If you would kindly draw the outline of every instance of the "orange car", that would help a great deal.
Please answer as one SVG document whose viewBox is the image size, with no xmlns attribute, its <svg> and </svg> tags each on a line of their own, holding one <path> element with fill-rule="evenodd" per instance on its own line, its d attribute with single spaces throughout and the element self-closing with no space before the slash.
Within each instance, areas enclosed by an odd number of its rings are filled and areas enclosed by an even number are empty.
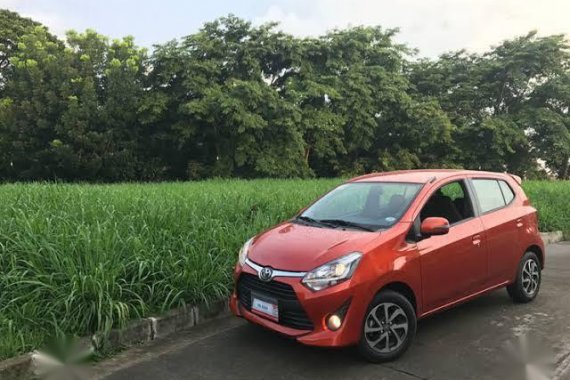
<svg viewBox="0 0 570 380">
<path fill-rule="evenodd" d="M 339 186 L 299 213 L 296 217 L 254 237 L 243 245 L 235 271 L 235 289 L 230 300 L 230 309 L 236 315 L 309 345 L 334 346 L 358 345 L 365 358 L 374 362 L 391 360 L 405 352 L 415 336 L 417 320 L 505 286 L 515 302 L 529 302 L 538 295 L 544 263 L 544 245 L 538 230 L 537 215 L 520 185 L 520 178 L 509 174 L 458 170 L 421 170 L 371 174 L 355 178 Z"/>
</svg>

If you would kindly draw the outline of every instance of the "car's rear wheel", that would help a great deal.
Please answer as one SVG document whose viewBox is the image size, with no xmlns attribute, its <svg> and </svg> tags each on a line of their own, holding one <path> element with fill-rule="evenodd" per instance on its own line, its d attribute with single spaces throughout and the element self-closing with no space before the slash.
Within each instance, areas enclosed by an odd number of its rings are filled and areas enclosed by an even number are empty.
<svg viewBox="0 0 570 380">
<path fill-rule="evenodd" d="M 541 265 L 537 255 L 533 252 L 530 251 L 525 253 L 519 264 L 516 281 L 507 287 L 508 293 L 515 302 L 522 303 L 527 303 L 533 300 L 537 295 L 539 291 L 541 283 Z"/>
<path fill-rule="evenodd" d="M 408 299 L 399 293 L 389 290 L 379 292 L 369 306 L 363 323 L 359 345 L 359 349 L 362 355 L 368 360 L 376 363 L 394 360 L 405 352 L 411 343 L 416 333 L 417 323 L 414 308 Z"/>
</svg>

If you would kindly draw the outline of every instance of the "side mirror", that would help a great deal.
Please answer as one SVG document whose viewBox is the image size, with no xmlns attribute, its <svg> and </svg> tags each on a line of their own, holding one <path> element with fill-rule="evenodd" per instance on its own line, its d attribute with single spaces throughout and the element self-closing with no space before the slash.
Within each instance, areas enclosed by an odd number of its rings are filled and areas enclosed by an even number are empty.
<svg viewBox="0 0 570 380">
<path fill-rule="evenodd" d="M 448 233 L 450 226 L 449 222 L 446 218 L 438 217 L 429 217 L 424 220 L 421 224 L 420 231 L 423 237 L 428 237 L 436 235 L 444 235 Z"/>
</svg>

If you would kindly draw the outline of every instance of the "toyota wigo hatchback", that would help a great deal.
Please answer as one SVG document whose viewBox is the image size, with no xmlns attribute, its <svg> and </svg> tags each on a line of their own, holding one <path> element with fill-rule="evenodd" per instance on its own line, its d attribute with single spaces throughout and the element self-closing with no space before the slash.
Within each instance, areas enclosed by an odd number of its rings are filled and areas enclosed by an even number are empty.
<svg viewBox="0 0 570 380">
<path fill-rule="evenodd" d="M 337 347 L 357 344 L 365 357 L 373 363 L 394 359 L 408 348 L 415 334 L 416 320 L 504 286 L 515 302 L 529 302 L 538 295 L 544 263 L 544 245 L 537 229 L 537 213 L 522 190 L 519 177 L 490 172 L 440 170 L 424 170 L 372 174 L 355 178 L 339 186 L 299 213 L 296 217 L 252 238 L 243 245 L 235 271 L 235 290 L 230 299 L 230 309 L 236 315 L 309 345 Z"/>
</svg>

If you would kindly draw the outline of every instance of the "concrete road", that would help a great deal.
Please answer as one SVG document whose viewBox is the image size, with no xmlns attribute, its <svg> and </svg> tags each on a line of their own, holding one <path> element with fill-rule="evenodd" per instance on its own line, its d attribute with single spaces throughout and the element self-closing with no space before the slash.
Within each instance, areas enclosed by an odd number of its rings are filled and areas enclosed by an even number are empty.
<svg viewBox="0 0 570 380">
<path fill-rule="evenodd" d="M 543 274 L 543 283 L 539 296 L 532 304 L 514 305 L 503 289 L 471 302 L 421 321 L 415 341 L 409 351 L 398 361 L 380 365 L 369 364 L 361 359 L 355 349 L 324 349 L 307 347 L 234 318 L 223 319 L 151 345 L 132 349 L 93 367 L 97 377 L 111 380 L 158 379 L 383 379 L 403 380 L 424 379 L 505 379 L 505 373 L 520 370 L 516 378 L 524 379 L 524 365 L 512 360 L 512 352 L 520 352 L 526 340 L 534 351 L 549 350 L 548 358 L 552 359 L 554 371 L 548 378 L 559 380 L 570 379 L 570 242 L 547 246 L 547 267 Z"/>
</svg>

